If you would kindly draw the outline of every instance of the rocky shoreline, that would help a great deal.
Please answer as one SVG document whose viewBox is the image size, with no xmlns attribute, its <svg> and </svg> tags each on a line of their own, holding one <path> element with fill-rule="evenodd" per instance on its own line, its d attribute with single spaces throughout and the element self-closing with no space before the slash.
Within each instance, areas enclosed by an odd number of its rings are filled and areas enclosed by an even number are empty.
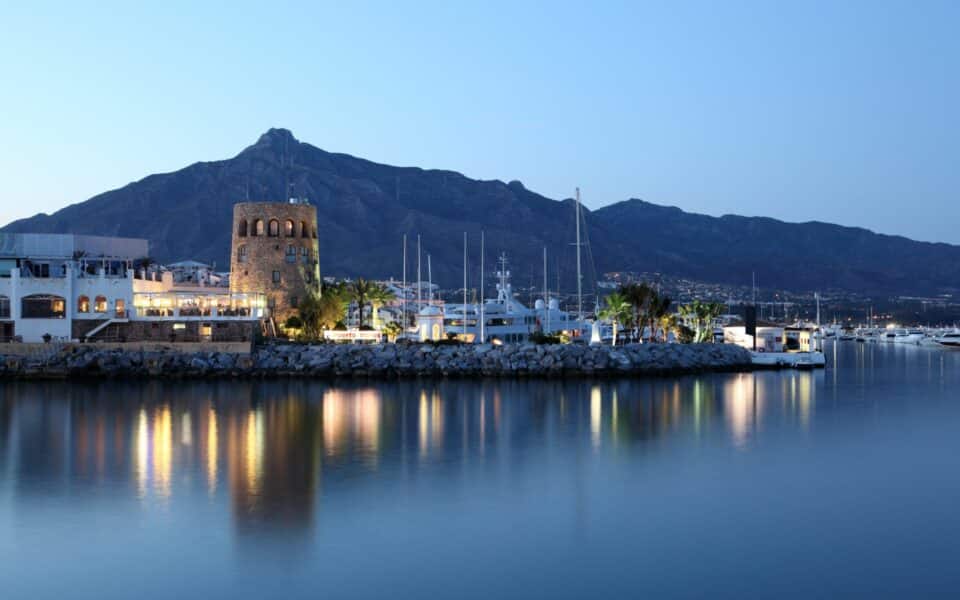
<svg viewBox="0 0 960 600">
<path fill-rule="evenodd" d="M 730 372 L 751 370 L 750 353 L 738 346 L 717 344 L 636 344 L 617 347 L 573 345 L 537 345 L 528 343 L 511 345 L 403 344 L 360 345 L 330 344 L 274 344 L 258 347 L 250 353 L 179 351 L 175 347 L 159 350 L 100 349 L 93 345 L 68 346 L 41 356 L 24 357 L 0 354 L 0 379 L 143 378 L 217 378 L 313 377 L 318 378 L 352 377 L 359 378 L 437 377 L 549 377 L 661 376 L 723 371 Z"/>
</svg>

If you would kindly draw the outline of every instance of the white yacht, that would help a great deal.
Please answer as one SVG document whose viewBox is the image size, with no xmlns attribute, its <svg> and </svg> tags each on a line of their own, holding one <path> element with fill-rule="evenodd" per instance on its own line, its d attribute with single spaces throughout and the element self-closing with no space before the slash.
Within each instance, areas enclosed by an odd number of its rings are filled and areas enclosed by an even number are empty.
<svg viewBox="0 0 960 600">
<path fill-rule="evenodd" d="M 516 343 L 528 340 L 531 334 L 538 333 L 553 335 L 565 333 L 574 339 L 578 338 L 589 341 L 591 332 L 591 324 L 561 310 L 557 299 L 550 299 L 546 302 L 542 299 L 537 299 L 534 308 L 527 307 L 514 297 L 510 280 L 510 273 L 506 268 L 506 258 L 502 255 L 498 272 L 497 295 L 496 299 L 488 299 L 482 304 L 446 304 L 443 308 L 443 319 L 444 329 L 447 334 L 455 334 L 469 342 L 487 342 Z M 485 323 L 481 329 L 481 320 Z"/>
<path fill-rule="evenodd" d="M 960 330 L 954 330 L 952 331 L 946 332 L 935 338 L 936 343 L 943 347 L 960 349 Z"/>
<path fill-rule="evenodd" d="M 896 343 L 915 345 L 919 345 L 925 336 L 925 332 L 921 329 L 904 329 L 902 330 L 896 330 L 893 340 Z"/>
</svg>

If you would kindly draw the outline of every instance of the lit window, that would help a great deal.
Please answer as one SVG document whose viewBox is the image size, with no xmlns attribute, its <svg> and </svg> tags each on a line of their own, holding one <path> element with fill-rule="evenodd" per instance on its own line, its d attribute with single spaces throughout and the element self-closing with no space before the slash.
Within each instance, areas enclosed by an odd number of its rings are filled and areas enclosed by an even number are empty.
<svg viewBox="0 0 960 600">
<path fill-rule="evenodd" d="M 279 237 L 279 222 L 273 218 L 269 223 L 268 235 L 271 237 Z"/>
<path fill-rule="evenodd" d="M 88 297 L 84 295 L 79 297 L 78 301 L 77 308 L 78 313 L 88 313 L 90 310 L 90 301 Z"/>
<path fill-rule="evenodd" d="M 253 227 L 250 235 L 256 236 L 260 236 L 264 235 L 264 224 L 262 220 L 256 219 L 253 223 Z"/>
<path fill-rule="evenodd" d="M 94 311 L 98 313 L 103 313 L 107 312 L 107 299 L 103 296 L 97 296 L 95 300 L 94 307 Z"/>
<path fill-rule="evenodd" d="M 115 312 L 117 317 L 121 318 L 125 317 L 125 300 L 121 298 L 115 300 Z"/>
<path fill-rule="evenodd" d="M 62 297 L 49 295 L 38 294 L 27 296 L 21 299 L 21 315 L 23 319 L 36 318 L 65 318 L 65 301 Z"/>
<path fill-rule="evenodd" d="M 288 219 L 285 223 L 285 237 L 294 237 L 295 233 L 295 226 L 294 221 Z"/>
</svg>

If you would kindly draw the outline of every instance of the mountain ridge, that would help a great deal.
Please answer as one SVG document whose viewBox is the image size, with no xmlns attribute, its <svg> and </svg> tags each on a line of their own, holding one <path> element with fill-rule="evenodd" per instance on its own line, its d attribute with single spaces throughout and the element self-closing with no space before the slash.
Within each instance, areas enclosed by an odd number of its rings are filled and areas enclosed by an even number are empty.
<svg viewBox="0 0 960 600">
<path fill-rule="evenodd" d="M 233 203 L 247 200 L 279 200 L 290 194 L 308 197 L 317 207 L 321 233 L 321 268 L 325 274 L 378 277 L 399 276 L 402 269 L 400 239 L 407 232 L 410 252 L 414 252 L 418 232 L 432 256 L 436 281 L 456 286 L 461 281 L 463 232 L 469 232 L 469 264 L 477 269 L 480 231 L 486 232 L 488 266 L 501 250 L 510 255 L 518 285 L 542 284 L 542 247 L 547 245 L 550 253 L 550 285 L 555 288 L 557 277 L 568 291 L 575 282 L 573 262 L 574 218 L 572 198 L 554 200 L 526 188 L 520 180 L 473 180 L 454 170 L 392 166 L 341 153 L 329 152 L 296 139 L 288 129 L 272 128 L 232 158 L 195 162 L 179 170 L 151 175 L 48 214 L 42 213 L 7 224 L 0 231 L 80 233 L 148 238 L 154 258 L 165 261 L 193 258 L 228 266 Z M 795 290 L 836 289 L 874 293 L 950 294 L 960 288 L 960 247 L 941 242 L 914 241 L 906 237 L 817 221 L 793 223 L 771 218 L 727 214 L 716 217 L 631 198 L 592 210 L 582 207 L 597 270 L 660 272 L 718 283 L 747 284 L 753 272 L 761 273 L 766 286 Z"/>
</svg>

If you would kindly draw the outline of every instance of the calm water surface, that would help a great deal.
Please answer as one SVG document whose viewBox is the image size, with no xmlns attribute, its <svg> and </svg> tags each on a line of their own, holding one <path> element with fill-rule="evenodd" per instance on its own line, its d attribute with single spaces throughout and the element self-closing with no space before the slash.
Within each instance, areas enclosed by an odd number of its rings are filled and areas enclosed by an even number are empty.
<svg viewBox="0 0 960 600">
<path fill-rule="evenodd" d="M 582 597 L 745 596 L 954 596 L 960 593 L 960 354 L 915 347 L 844 344 L 829 347 L 827 371 L 721 375 L 650 381 L 560 382 L 533 381 L 356 383 L 268 382 L 45 384 L 0 384 L 0 595 L 4 598 Z"/>
</svg>

